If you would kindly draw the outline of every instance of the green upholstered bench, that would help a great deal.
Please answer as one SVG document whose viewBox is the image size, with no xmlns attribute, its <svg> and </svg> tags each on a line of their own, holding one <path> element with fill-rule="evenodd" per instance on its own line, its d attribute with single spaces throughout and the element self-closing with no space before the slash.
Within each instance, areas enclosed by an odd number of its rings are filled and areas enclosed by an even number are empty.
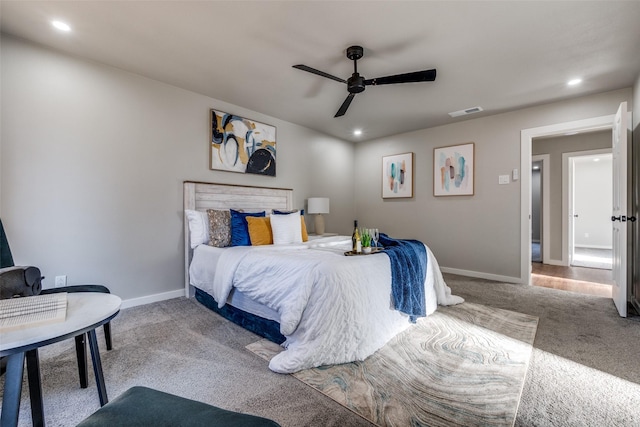
<svg viewBox="0 0 640 427">
<path fill-rule="evenodd" d="M 200 402 L 180 397 L 141 386 L 134 386 L 98 410 L 78 425 L 78 427 L 135 426 L 146 427 L 150 426 L 159 427 L 197 427 L 201 426 L 222 427 L 280 427 L 277 423 L 268 419 L 246 414 L 237 413 L 219 408 Z"/>
</svg>

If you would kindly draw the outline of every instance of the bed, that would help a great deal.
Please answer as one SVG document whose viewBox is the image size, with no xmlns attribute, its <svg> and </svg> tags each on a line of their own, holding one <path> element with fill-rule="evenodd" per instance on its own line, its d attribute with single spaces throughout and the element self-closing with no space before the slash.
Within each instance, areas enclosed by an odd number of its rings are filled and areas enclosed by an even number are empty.
<svg viewBox="0 0 640 427">
<path fill-rule="evenodd" d="M 391 257 L 383 252 L 365 256 L 343 256 L 351 248 L 350 236 L 311 237 L 307 240 L 259 246 L 212 247 L 204 242 L 194 242 L 192 238 L 198 234 L 192 220 L 194 212 L 232 209 L 247 212 L 292 211 L 293 191 L 288 189 L 253 187 L 195 182 L 184 182 L 185 234 L 185 296 L 193 297 L 233 321 L 282 345 L 287 349 L 271 359 L 269 366 L 274 372 L 289 373 L 318 366 L 364 360 L 396 335 L 411 326 L 410 316 L 393 308 Z M 438 306 L 462 303 L 462 298 L 453 295 L 444 281 L 433 253 L 421 243 L 426 254 L 426 270 L 424 274 L 424 308 L 427 315 L 434 312 Z M 273 223 L 274 240 L 277 229 Z"/>
</svg>

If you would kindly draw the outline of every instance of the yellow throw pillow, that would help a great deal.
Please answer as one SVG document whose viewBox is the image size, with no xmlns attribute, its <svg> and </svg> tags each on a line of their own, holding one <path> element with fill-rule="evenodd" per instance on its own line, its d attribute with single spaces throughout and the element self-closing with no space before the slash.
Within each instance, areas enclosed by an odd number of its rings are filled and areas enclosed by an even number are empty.
<svg viewBox="0 0 640 427">
<path fill-rule="evenodd" d="M 266 245 L 273 244 L 273 239 L 270 221 L 270 217 L 253 217 L 250 216 L 246 217 L 251 245 Z"/>
<path fill-rule="evenodd" d="M 308 240 L 308 235 L 306 227 L 304 216 L 301 216 L 301 230 L 302 240 L 303 242 L 307 242 Z"/>
</svg>

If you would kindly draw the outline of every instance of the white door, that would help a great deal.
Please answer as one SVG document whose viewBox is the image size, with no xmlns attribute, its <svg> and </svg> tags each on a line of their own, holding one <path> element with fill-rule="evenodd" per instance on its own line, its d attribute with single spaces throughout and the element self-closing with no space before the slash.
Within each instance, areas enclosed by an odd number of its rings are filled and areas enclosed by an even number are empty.
<svg viewBox="0 0 640 427">
<path fill-rule="evenodd" d="M 612 222 L 613 227 L 612 246 L 613 266 L 612 270 L 613 276 L 613 284 L 612 295 L 616 307 L 621 317 L 627 317 L 628 288 L 627 283 L 627 224 L 626 220 L 627 210 L 627 129 L 628 125 L 627 102 L 622 102 L 616 114 L 613 126 L 612 144 L 613 164 L 613 195 L 612 199 L 613 203 Z"/>
</svg>

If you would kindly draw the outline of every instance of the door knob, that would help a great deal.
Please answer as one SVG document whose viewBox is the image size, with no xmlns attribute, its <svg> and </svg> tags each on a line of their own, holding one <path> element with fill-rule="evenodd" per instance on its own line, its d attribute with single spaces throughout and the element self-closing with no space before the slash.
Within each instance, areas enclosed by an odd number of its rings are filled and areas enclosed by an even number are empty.
<svg viewBox="0 0 640 427">
<path fill-rule="evenodd" d="M 627 217 L 627 216 L 622 215 L 617 217 L 612 215 L 611 220 L 614 221 L 618 220 L 622 222 L 626 222 L 627 220 L 631 222 L 635 222 L 636 221 L 636 217 L 635 216 L 631 216 Z"/>
</svg>

